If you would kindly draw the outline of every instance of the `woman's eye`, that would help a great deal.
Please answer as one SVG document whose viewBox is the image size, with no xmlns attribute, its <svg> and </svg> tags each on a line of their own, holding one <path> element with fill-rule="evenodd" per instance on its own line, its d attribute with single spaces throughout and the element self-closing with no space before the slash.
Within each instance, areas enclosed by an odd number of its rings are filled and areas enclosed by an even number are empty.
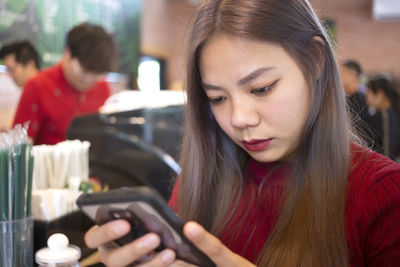
<svg viewBox="0 0 400 267">
<path fill-rule="evenodd" d="M 272 84 L 261 88 L 255 89 L 251 91 L 251 94 L 256 95 L 264 95 L 274 88 L 277 82 L 276 82 L 272 83 Z"/>
<path fill-rule="evenodd" d="M 210 96 L 209 100 L 211 104 L 216 104 L 220 103 L 225 100 L 225 97 L 221 96 L 219 97 L 211 98 Z"/>
</svg>

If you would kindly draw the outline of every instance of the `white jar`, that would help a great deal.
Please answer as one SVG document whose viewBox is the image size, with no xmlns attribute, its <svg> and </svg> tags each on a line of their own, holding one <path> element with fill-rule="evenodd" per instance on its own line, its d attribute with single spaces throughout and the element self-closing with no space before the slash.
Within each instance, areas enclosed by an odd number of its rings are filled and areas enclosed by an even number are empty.
<svg viewBox="0 0 400 267">
<path fill-rule="evenodd" d="M 73 245 L 69 245 L 69 239 L 63 234 L 57 233 L 50 236 L 47 242 L 48 247 L 43 248 L 36 252 L 35 257 L 36 263 L 41 267 L 80 267 L 79 260 L 81 256 L 81 252 L 79 247 Z"/>
</svg>

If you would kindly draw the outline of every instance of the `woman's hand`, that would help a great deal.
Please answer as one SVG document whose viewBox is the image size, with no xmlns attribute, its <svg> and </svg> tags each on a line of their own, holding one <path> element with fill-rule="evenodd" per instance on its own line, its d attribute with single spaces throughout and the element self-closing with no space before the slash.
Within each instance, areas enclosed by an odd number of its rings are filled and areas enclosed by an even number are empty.
<svg viewBox="0 0 400 267">
<path fill-rule="evenodd" d="M 111 242 L 127 234 L 130 230 L 130 224 L 124 220 L 115 220 L 100 226 L 94 226 L 86 233 L 84 238 L 86 245 L 90 248 L 99 248 L 100 260 L 107 266 L 127 266 L 145 257 L 153 252 L 160 244 L 160 239 L 157 234 L 151 233 L 145 235 L 124 246 L 120 247 L 113 246 Z M 158 253 L 142 266 L 169 266 L 175 259 L 175 252 L 169 249 L 166 249 Z"/>
<path fill-rule="evenodd" d="M 217 238 L 211 234 L 206 231 L 202 226 L 195 222 L 189 222 L 185 224 L 183 231 L 186 237 L 205 254 L 219 267 L 252 266 L 256 266 L 244 258 L 239 255 L 234 253 L 230 250 Z M 180 261 L 176 261 L 170 266 L 186 266 L 186 264 Z"/>
<path fill-rule="evenodd" d="M 130 224 L 123 220 L 116 220 L 100 226 L 93 226 L 85 235 L 85 243 L 90 248 L 98 248 L 101 261 L 107 266 L 127 266 L 153 253 L 154 249 L 160 245 L 160 238 L 157 234 L 151 233 L 137 239 L 132 242 L 121 247 L 112 246 L 111 242 L 127 234 L 130 230 Z M 185 224 L 183 231 L 186 237 L 215 263 L 218 267 L 251 266 L 255 266 L 242 257 L 229 250 L 221 241 L 211 234 L 206 231 L 202 226 L 194 222 L 189 222 Z M 143 266 L 194 266 L 179 260 L 175 260 L 175 252 L 169 249 L 166 249 L 156 254 L 148 261 L 140 265 Z"/>
</svg>

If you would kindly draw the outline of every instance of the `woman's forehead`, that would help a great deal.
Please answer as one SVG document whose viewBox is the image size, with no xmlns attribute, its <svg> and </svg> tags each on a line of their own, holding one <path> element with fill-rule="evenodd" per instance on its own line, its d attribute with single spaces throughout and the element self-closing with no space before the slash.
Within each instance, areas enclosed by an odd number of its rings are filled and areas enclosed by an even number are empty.
<svg viewBox="0 0 400 267">
<path fill-rule="evenodd" d="M 217 72 L 234 70 L 240 73 L 242 77 L 246 73 L 261 68 L 269 68 L 273 69 L 292 63 L 292 59 L 281 46 L 267 42 L 222 35 L 214 36 L 202 49 L 199 60 L 199 68 L 202 75 L 206 72 L 210 74 Z"/>
</svg>

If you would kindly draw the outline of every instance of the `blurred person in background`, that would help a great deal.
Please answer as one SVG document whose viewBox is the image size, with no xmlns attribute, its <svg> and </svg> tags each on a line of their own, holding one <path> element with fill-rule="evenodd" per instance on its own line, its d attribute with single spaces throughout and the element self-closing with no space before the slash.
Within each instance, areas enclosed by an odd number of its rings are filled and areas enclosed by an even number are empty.
<svg viewBox="0 0 400 267">
<path fill-rule="evenodd" d="M 372 107 L 376 110 L 377 122 L 373 127 L 377 137 L 379 147 L 383 147 L 380 152 L 385 155 L 394 159 L 398 156 L 399 151 L 400 131 L 398 114 L 396 114 L 394 107 L 395 107 L 398 99 L 398 95 L 392 84 L 387 78 L 381 77 L 374 77 L 369 81 L 367 89 L 366 97 L 368 105 Z"/>
<path fill-rule="evenodd" d="M 22 87 L 29 80 L 38 74 L 40 67 L 40 57 L 38 53 L 32 44 L 28 41 L 21 41 L 8 44 L 2 47 L 0 51 L 0 57 L 6 67 L 9 74 L 18 86 Z"/>
<path fill-rule="evenodd" d="M 374 130 L 379 123 L 379 115 L 377 118 L 376 114 L 370 114 L 368 111 L 368 106 L 366 100 L 366 90 L 365 85 L 361 83 L 362 69 L 359 63 L 353 59 L 346 59 L 340 63 L 340 70 L 343 86 L 346 96 L 347 107 L 354 130 L 354 132 L 358 134 L 370 148 L 381 153 L 382 148 L 378 139 L 377 134 Z"/>
<path fill-rule="evenodd" d="M 363 87 L 360 82 L 360 78 L 362 73 L 361 65 L 356 61 L 352 59 L 348 59 L 343 61 L 340 67 L 341 74 L 343 85 L 347 99 L 348 106 L 352 115 L 355 116 L 355 119 L 364 119 L 367 114 L 367 108 Z"/>
<path fill-rule="evenodd" d="M 20 41 L 9 43 L 3 46 L 0 51 L 0 58 L 5 66 L 5 68 L 0 75 L 0 132 L 5 132 L 10 129 L 21 93 L 20 87 L 22 87 L 28 80 L 37 75 L 40 67 L 40 56 L 32 44 L 28 41 Z"/>
<path fill-rule="evenodd" d="M 30 121 L 28 135 L 32 138 L 35 144 L 55 144 L 66 139 L 66 132 L 72 119 L 78 116 L 96 112 L 110 95 L 110 87 L 104 79 L 107 72 L 113 71 L 116 65 L 116 55 L 115 44 L 112 37 L 100 26 L 87 23 L 82 23 L 72 28 L 67 34 L 64 55 L 60 63 L 41 72 L 25 85 L 18 107 L 13 124 L 20 124 Z"/>
<path fill-rule="evenodd" d="M 7 132 L 11 127 L 14 116 L 18 103 L 21 93 L 21 88 L 17 86 L 13 80 L 7 72 L 5 67 L 0 70 L 0 132 Z"/>
</svg>

